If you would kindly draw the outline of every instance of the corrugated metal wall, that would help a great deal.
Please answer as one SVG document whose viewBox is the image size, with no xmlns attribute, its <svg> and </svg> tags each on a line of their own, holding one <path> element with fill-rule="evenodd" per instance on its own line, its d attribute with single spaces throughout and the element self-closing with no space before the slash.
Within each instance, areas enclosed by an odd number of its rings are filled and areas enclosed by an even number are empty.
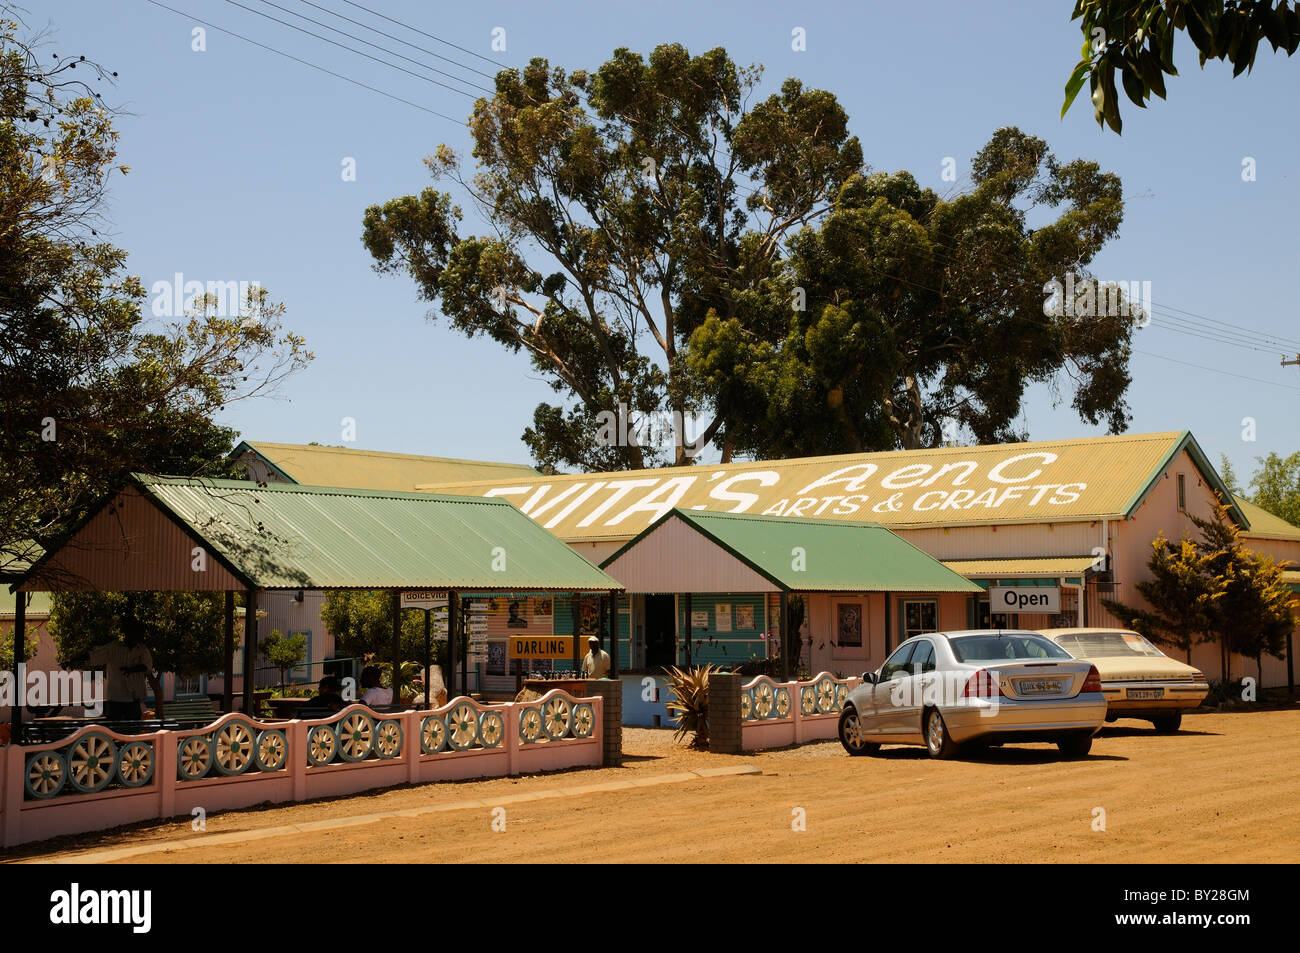
<svg viewBox="0 0 1300 953">
<path fill-rule="evenodd" d="M 691 634 L 691 659 L 693 664 L 742 664 L 756 657 L 765 657 L 766 647 L 760 636 L 764 632 L 763 593 L 698 593 L 692 595 L 692 611 L 707 613 L 707 628 L 693 627 Z M 731 632 L 718 632 L 716 607 L 720 604 L 731 606 Z M 678 597 L 678 637 L 680 642 L 686 638 L 685 598 Z M 739 617 L 746 614 L 752 617 L 753 627 L 743 629 L 738 626 Z M 679 660 L 685 663 L 684 646 Z"/>
<path fill-rule="evenodd" d="M 202 550 L 202 559 L 196 561 L 196 542 L 132 487 L 95 515 L 78 534 L 76 548 L 70 543 L 54 556 L 25 588 L 40 591 L 43 583 L 61 588 L 120 592 L 150 590 L 227 591 L 244 587 L 207 552 Z"/>
</svg>

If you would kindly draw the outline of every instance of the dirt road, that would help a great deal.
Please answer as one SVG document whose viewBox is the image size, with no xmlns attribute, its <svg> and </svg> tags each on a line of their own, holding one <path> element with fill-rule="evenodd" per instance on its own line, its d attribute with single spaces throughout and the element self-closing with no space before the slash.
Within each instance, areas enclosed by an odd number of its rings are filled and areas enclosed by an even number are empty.
<svg viewBox="0 0 1300 953">
<path fill-rule="evenodd" d="M 432 785 L 302 805 L 210 816 L 204 833 L 192 832 L 188 820 L 81 838 L 9 855 L 6 859 L 105 860 L 97 852 L 156 844 L 166 850 L 122 859 L 126 862 L 227 863 L 254 862 L 509 862 L 521 860 L 635 862 L 708 861 L 734 862 L 921 861 L 990 862 L 1300 862 L 1300 710 L 1187 716 L 1178 736 L 1156 736 L 1145 722 L 1122 721 L 1106 729 L 1085 761 L 1062 761 L 1051 745 L 997 748 L 977 760 L 934 762 L 919 748 L 886 748 L 879 757 L 849 758 L 836 742 L 733 757 L 677 749 L 666 731 L 627 729 L 623 767 L 525 778 Z M 762 774 L 679 779 L 685 770 L 752 765 Z M 340 826 L 257 838 L 257 830 L 335 819 Z M 435 806 L 446 810 L 351 824 L 344 818 Z M 571 789 L 654 778 L 658 783 L 579 793 Z M 233 833 L 239 842 L 190 844 Z"/>
</svg>

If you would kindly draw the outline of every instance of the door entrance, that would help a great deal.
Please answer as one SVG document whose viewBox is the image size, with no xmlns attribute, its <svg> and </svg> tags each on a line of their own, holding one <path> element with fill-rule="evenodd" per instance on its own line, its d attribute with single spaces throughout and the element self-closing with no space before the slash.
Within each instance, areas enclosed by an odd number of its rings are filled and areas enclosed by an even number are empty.
<svg viewBox="0 0 1300 953">
<path fill-rule="evenodd" d="M 675 598 L 671 595 L 646 595 L 644 599 L 645 609 L 646 669 L 652 671 L 664 666 L 676 664 L 676 635 Z"/>
</svg>

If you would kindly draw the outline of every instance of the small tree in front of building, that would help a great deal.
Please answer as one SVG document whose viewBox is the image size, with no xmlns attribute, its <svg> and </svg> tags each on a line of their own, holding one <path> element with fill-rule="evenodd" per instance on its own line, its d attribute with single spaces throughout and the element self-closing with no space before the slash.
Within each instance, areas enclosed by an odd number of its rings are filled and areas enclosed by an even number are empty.
<svg viewBox="0 0 1300 953">
<path fill-rule="evenodd" d="M 15 625 L 11 623 L 0 624 L 0 671 L 14 671 L 14 631 Z M 38 635 L 29 627 L 25 635 L 24 659 L 31 661 L 39 647 Z"/>
<path fill-rule="evenodd" d="M 1229 518 L 1227 509 L 1220 504 L 1212 518 L 1190 517 L 1201 533 L 1199 542 L 1184 538 L 1175 547 L 1161 535 L 1153 543 L 1153 554 L 1147 565 L 1153 577 L 1135 586 L 1152 608 L 1144 609 L 1105 599 L 1103 605 L 1124 624 L 1156 642 L 1181 648 L 1189 662 L 1192 645 L 1207 641 L 1216 642 L 1220 652 L 1220 674 L 1225 687 L 1231 682 L 1231 657 L 1234 652 L 1256 660 L 1262 679 L 1262 655 L 1284 658 L 1286 637 L 1295 625 L 1291 610 L 1292 594 L 1283 580 L 1283 572 L 1292 565 L 1258 554 L 1241 544 L 1239 527 Z"/>
<path fill-rule="evenodd" d="M 287 636 L 278 629 L 274 629 L 261 643 L 260 650 L 269 663 L 280 672 L 279 686 L 283 689 L 287 680 L 288 670 L 301 664 L 306 658 L 306 637 L 301 633 L 295 633 Z"/>
<path fill-rule="evenodd" d="M 1135 587 L 1151 608 L 1133 607 L 1117 601 L 1102 599 L 1103 606 L 1124 625 L 1158 644 L 1173 647 L 1183 652 L 1189 664 L 1192 647 L 1211 638 L 1215 603 L 1223 596 L 1223 585 L 1215 581 L 1207 566 L 1207 558 L 1194 541 L 1187 539 L 1172 544 L 1162 533 L 1152 542 L 1152 554 L 1147 563 L 1152 578 L 1136 583 Z"/>
<path fill-rule="evenodd" d="M 1212 518 L 1191 517 L 1203 537 L 1197 546 L 1205 557 L 1205 565 L 1210 577 L 1220 582 L 1223 594 L 1214 604 L 1211 614 L 1212 632 L 1220 648 L 1221 672 L 1225 687 L 1231 682 L 1231 657 L 1233 653 L 1255 659 L 1262 679 L 1262 655 L 1266 653 L 1279 658 L 1284 657 L 1286 637 L 1295 624 L 1291 611 L 1292 594 L 1283 580 L 1283 571 L 1291 566 L 1255 552 L 1242 545 L 1239 527 L 1230 519 L 1225 507 L 1220 504 Z"/>
</svg>

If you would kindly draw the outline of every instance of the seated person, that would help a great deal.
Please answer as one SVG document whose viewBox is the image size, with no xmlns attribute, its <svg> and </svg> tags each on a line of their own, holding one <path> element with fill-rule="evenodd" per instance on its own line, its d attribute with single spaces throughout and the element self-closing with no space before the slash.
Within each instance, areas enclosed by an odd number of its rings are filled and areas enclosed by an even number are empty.
<svg viewBox="0 0 1300 953">
<path fill-rule="evenodd" d="M 367 666 L 361 673 L 361 686 L 363 690 L 361 701 L 369 707 L 381 707 L 393 705 L 393 692 L 391 688 L 382 687 L 380 669 L 375 666 Z"/>
<path fill-rule="evenodd" d="M 318 687 L 318 695 L 307 704 L 312 708 L 327 708 L 333 711 L 339 711 L 348 704 L 341 696 L 341 683 L 338 677 L 333 675 L 326 675 L 320 681 Z"/>
</svg>

